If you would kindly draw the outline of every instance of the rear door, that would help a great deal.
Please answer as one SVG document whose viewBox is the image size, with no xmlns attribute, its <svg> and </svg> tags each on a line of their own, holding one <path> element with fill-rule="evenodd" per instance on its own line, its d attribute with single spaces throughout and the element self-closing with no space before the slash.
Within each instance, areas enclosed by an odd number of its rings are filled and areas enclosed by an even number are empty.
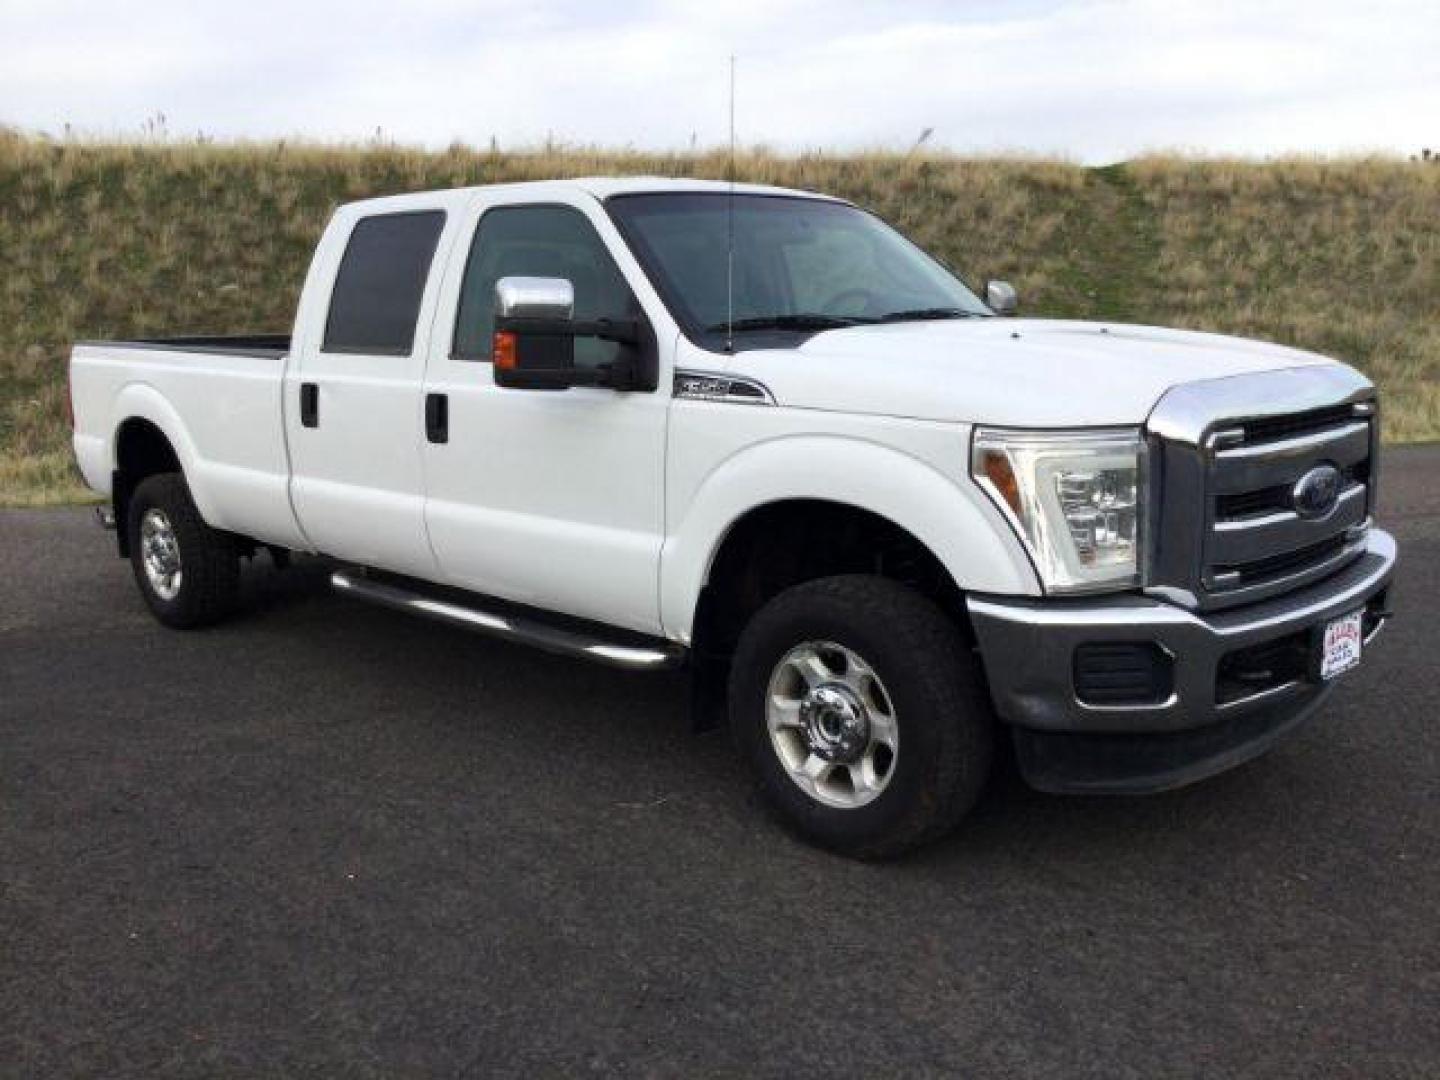
<svg viewBox="0 0 1440 1080">
<path fill-rule="evenodd" d="M 437 574 L 424 523 L 422 380 L 439 275 L 430 270 L 442 264 L 447 215 L 443 207 L 409 206 L 395 212 L 354 210 L 350 228 L 333 226 L 306 287 L 307 296 L 329 296 L 326 310 L 310 310 L 293 348 L 293 360 L 287 375 L 285 415 L 292 470 L 291 493 L 300 523 L 315 550 L 364 564 L 429 578 Z"/>
<path fill-rule="evenodd" d="M 664 452 L 670 381 L 668 348 L 660 347 L 660 390 L 624 392 L 583 386 L 555 392 L 500 389 L 493 380 L 490 360 L 496 280 L 509 275 L 564 277 L 574 285 L 576 318 L 650 318 L 638 295 L 649 286 L 597 202 L 585 195 L 557 192 L 553 198 L 519 203 L 503 194 L 486 193 L 471 210 L 450 260 L 452 271 L 436 323 L 425 389 L 433 411 L 441 398 L 446 416 L 444 441 L 426 441 L 427 519 L 430 539 L 446 581 L 475 591 L 646 632 L 659 632 L 658 573 L 663 526 Z M 620 346 L 594 339 L 576 339 L 576 366 L 606 363 Z"/>
</svg>

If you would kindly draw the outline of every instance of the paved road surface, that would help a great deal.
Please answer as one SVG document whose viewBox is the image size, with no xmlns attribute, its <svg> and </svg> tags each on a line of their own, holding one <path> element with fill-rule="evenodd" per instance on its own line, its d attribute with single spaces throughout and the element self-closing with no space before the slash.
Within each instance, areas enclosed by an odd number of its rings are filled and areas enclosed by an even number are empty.
<svg viewBox="0 0 1440 1080">
<path fill-rule="evenodd" d="M 0 1073 L 12 1076 L 595 1071 L 672 1075 L 741 1070 L 772 1075 L 950 1072 L 980 1075 L 1440 1075 L 1440 625 L 1440 447 L 1389 454 L 1383 482 L 1386 521 L 1403 541 L 1397 620 L 1330 709 L 1266 758 L 1194 789 L 1147 799 L 1051 798 L 1002 782 L 954 838 L 896 865 L 855 865 L 796 844 L 767 820 L 722 737 L 688 735 L 679 680 L 620 674 L 491 642 L 327 595 L 313 570 L 253 583 L 245 616 L 211 632 L 178 635 L 151 622 L 105 536 L 79 511 L 0 513 Z"/>
</svg>

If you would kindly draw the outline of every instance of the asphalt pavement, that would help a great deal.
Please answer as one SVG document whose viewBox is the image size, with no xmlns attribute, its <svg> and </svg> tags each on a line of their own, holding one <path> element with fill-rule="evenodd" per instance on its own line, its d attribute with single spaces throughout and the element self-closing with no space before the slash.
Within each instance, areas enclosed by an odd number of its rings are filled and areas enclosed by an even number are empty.
<svg viewBox="0 0 1440 1080">
<path fill-rule="evenodd" d="M 894 864 L 857 864 L 803 846 L 770 821 L 722 735 L 691 736 L 680 678 L 623 674 L 494 642 L 331 595 L 317 566 L 247 577 L 244 614 L 208 632 L 170 632 L 149 619 L 109 536 L 82 510 L 0 512 L 0 1076 L 637 1074 L 1076 1076 L 1440 1076 L 1440 621 L 1440 446 L 1390 451 L 1383 462 L 1381 522 L 1401 540 L 1395 619 L 1323 713 L 1262 759 L 1186 791 L 1141 798 L 1046 797 L 1002 778 L 954 837 Z"/>
</svg>

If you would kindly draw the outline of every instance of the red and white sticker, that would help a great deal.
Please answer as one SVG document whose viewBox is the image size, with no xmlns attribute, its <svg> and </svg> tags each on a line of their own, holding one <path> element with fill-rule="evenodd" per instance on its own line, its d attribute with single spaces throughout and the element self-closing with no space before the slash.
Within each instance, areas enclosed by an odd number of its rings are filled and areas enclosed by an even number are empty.
<svg viewBox="0 0 1440 1080">
<path fill-rule="evenodd" d="M 1320 674 L 1322 680 L 1329 680 L 1357 666 L 1361 660 L 1362 642 L 1362 612 L 1355 612 L 1330 621 L 1326 626 L 1324 632 Z"/>
</svg>

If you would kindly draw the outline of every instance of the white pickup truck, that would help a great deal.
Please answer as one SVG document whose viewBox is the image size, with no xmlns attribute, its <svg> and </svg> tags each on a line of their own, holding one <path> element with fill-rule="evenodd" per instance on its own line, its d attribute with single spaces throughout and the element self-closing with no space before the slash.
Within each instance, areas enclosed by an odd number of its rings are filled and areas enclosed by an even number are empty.
<svg viewBox="0 0 1440 1080">
<path fill-rule="evenodd" d="M 886 856 L 949 830 L 979 794 L 1003 734 L 1030 784 L 1054 792 L 1144 792 L 1178 786 L 1254 757 L 1310 713 L 1380 630 L 1397 549 L 1373 523 L 1379 426 L 1373 385 L 1351 367 L 1295 349 L 1214 335 L 1143 327 L 1013 318 L 1013 289 L 992 281 L 984 303 L 953 274 L 869 213 L 839 199 L 773 188 L 655 179 L 595 179 L 470 188 L 371 200 L 341 207 L 318 244 L 291 336 L 78 343 L 70 363 L 76 456 L 88 484 L 108 497 L 142 595 L 160 621 L 181 628 L 214 622 L 234 606 L 241 558 L 298 551 L 330 557 L 340 593 L 628 669 L 688 666 L 700 719 L 723 715 L 778 816 L 811 840 L 857 856 Z"/>
</svg>

